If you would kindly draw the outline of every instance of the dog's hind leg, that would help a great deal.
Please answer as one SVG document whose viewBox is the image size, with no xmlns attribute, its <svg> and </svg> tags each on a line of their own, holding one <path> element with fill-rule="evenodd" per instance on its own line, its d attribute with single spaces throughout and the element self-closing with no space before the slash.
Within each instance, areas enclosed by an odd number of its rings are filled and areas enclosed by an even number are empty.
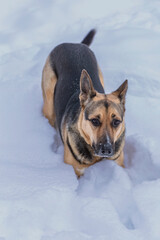
<svg viewBox="0 0 160 240">
<path fill-rule="evenodd" d="M 43 112 L 44 116 L 48 119 L 50 124 L 55 127 L 55 121 L 54 104 L 54 91 L 57 80 L 57 79 L 56 75 L 51 66 L 50 63 L 49 56 L 46 61 L 45 65 L 43 69 L 42 76 L 42 90 L 44 103 L 43 108 Z"/>
</svg>

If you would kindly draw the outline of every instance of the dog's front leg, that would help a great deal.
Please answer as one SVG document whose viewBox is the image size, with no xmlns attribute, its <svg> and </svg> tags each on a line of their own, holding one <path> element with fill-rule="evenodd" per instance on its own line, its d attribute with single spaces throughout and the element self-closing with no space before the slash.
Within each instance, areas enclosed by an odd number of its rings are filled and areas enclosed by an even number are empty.
<svg viewBox="0 0 160 240">
<path fill-rule="evenodd" d="M 74 157 L 69 148 L 67 144 L 65 144 L 64 147 L 64 162 L 68 164 L 73 166 L 75 172 L 78 178 L 83 175 L 86 167 L 86 165 L 82 164 L 79 163 Z"/>
<path fill-rule="evenodd" d="M 116 161 L 115 162 L 120 166 L 124 168 L 125 167 L 124 164 L 124 155 L 123 150 L 120 155 Z"/>
</svg>

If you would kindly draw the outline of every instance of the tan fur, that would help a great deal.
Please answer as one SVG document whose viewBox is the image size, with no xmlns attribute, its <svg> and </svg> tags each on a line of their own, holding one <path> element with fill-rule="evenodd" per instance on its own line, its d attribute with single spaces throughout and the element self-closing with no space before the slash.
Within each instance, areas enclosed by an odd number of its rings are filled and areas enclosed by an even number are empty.
<svg viewBox="0 0 160 240">
<path fill-rule="evenodd" d="M 124 163 L 124 155 L 123 150 L 120 155 L 115 162 L 120 166 L 124 168 L 125 168 Z"/>
<path fill-rule="evenodd" d="M 49 58 L 49 56 L 46 61 L 45 65 L 43 69 L 42 76 L 42 88 L 44 104 L 43 107 L 43 112 L 44 116 L 48 119 L 50 124 L 53 126 L 55 126 L 55 118 L 54 107 L 53 100 L 54 90 L 57 80 L 56 74 L 55 73 L 52 69 L 50 65 Z"/>
<path fill-rule="evenodd" d="M 116 96 L 111 93 L 112 94 L 107 94 L 107 100 L 108 100 L 117 104 L 121 103 L 120 102 L 120 101 Z"/>
<path fill-rule="evenodd" d="M 80 177 L 82 175 L 82 171 L 80 170 L 82 170 L 87 167 L 85 166 L 87 165 L 81 164 L 75 160 L 70 151 L 66 143 L 64 146 L 64 162 L 70 165 L 72 165 L 77 176 Z"/>
<path fill-rule="evenodd" d="M 84 119 L 84 110 L 82 109 L 79 116 L 79 120 L 77 124 L 78 126 L 78 130 L 83 138 L 84 138 L 88 145 L 89 144 L 90 146 L 91 142 L 91 139 L 89 133 L 88 134 L 85 130 L 86 129 L 82 127 Z M 88 131 L 89 132 L 89 128 Z"/>
<path fill-rule="evenodd" d="M 94 98 L 94 102 L 96 102 L 100 100 L 105 100 L 105 95 L 100 93 L 96 92 L 96 96 Z"/>
<path fill-rule="evenodd" d="M 104 81 L 102 72 L 99 66 L 98 65 L 98 70 L 100 81 L 104 89 Z"/>
</svg>

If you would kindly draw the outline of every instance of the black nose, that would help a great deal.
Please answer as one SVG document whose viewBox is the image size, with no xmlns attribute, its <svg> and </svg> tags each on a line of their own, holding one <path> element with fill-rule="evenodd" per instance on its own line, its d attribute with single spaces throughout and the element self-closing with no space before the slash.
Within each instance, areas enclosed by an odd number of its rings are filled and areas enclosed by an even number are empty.
<svg viewBox="0 0 160 240">
<path fill-rule="evenodd" d="M 99 151 L 101 155 L 108 156 L 112 156 L 113 152 L 113 149 L 111 144 L 109 143 L 101 144 L 100 142 L 100 150 Z"/>
</svg>

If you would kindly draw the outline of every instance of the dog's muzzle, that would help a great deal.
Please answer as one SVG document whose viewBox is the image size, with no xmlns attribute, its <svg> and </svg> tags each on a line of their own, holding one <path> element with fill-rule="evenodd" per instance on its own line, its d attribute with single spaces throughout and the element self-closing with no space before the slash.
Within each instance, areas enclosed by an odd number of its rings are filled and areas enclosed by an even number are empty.
<svg viewBox="0 0 160 240">
<path fill-rule="evenodd" d="M 99 144 L 95 145 L 93 143 L 93 148 L 95 152 L 95 155 L 102 157 L 109 157 L 113 156 L 114 153 L 112 144 L 110 143 L 106 143 L 102 144 L 101 141 Z"/>
</svg>

